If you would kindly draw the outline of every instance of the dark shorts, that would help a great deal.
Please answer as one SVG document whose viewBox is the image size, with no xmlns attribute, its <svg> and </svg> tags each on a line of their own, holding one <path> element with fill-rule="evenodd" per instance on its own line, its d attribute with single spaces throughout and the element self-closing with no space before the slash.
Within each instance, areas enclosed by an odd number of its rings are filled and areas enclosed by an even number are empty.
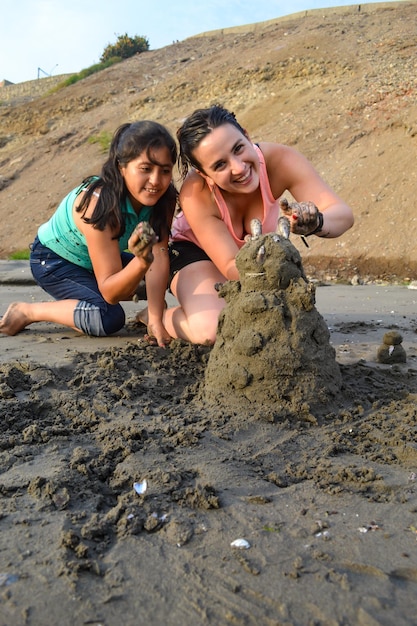
<svg viewBox="0 0 417 626">
<path fill-rule="evenodd" d="M 123 307 L 119 304 L 111 305 L 105 301 L 100 291 L 94 273 L 65 259 L 41 243 L 37 236 L 31 246 L 30 265 L 33 276 L 40 287 L 56 300 L 77 300 L 78 304 L 74 311 L 74 325 L 88 335 L 95 336 L 105 336 L 119 331 L 125 323 L 125 313 Z M 122 264 L 126 265 L 134 256 L 130 254 L 122 253 Z"/>
<path fill-rule="evenodd" d="M 206 260 L 210 261 L 211 260 L 207 254 L 198 246 L 192 242 L 182 241 L 175 241 L 169 243 L 169 254 L 170 266 L 169 287 L 173 279 L 176 274 L 177 273 L 186 266 L 196 262 Z"/>
</svg>

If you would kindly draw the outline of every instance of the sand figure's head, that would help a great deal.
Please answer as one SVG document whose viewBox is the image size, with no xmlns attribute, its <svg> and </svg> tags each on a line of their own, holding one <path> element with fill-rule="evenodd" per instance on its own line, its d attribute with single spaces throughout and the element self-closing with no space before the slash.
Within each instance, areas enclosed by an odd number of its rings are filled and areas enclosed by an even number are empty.
<svg viewBox="0 0 417 626">
<path fill-rule="evenodd" d="M 276 232 L 262 235 L 259 220 L 253 220 L 251 224 L 252 235 L 248 237 L 246 242 L 239 252 L 236 258 L 236 264 L 239 274 L 242 291 L 258 291 L 283 290 L 287 289 L 291 282 L 300 278 L 306 280 L 302 265 L 302 260 L 299 252 L 289 240 L 289 226 L 287 218 L 280 218 Z"/>
</svg>

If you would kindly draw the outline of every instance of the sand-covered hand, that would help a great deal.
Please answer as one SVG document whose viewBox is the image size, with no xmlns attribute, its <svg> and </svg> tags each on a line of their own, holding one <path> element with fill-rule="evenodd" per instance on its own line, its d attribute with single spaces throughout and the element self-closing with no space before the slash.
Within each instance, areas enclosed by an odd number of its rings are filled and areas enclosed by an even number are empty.
<svg viewBox="0 0 417 626">
<path fill-rule="evenodd" d="M 319 211 L 317 207 L 314 203 L 309 201 L 305 202 L 293 202 L 289 203 L 285 198 L 280 198 L 280 209 L 282 214 L 290 219 L 291 231 L 296 234 L 303 235 L 307 235 L 313 232 L 319 224 Z"/>
<path fill-rule="evenodd" d="M 128 241 L 128 245 L 129 251 L 139 258 L 143 258 L 147 263 L 152 263 L 153 259 L 152 247 L 157 241 L 157 237 L 151 225 L 147 222 L 140 222 L 136 227 Z"/>
</svg>

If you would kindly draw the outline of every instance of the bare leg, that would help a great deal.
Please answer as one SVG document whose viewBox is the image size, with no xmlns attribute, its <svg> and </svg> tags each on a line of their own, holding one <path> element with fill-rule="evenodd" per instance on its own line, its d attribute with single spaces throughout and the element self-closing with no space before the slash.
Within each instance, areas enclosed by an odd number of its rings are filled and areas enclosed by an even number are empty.
<svg viewBox="0 0 417 626">
<path fill-rule="evenodd" d="M 35 322 L 48 321 L 64 325 L 76 330 L 73 320 L 75 306 L 78 304 L 78 300 L 64 300 L 60 301 L 33 303 L 29 303 L 19 302 L 10 304 L 4 316 L 0 321 L 0 332 L 12 336 L 16 335 L 29 325 Z"/>
<path fill-rule="evenodd" d="M 164 325 L 171 336 L 181 338 L 196 343 L 214 343 L 216 335 L 219 314 L 225 305 L 224 299 L 220 298 L 214 287 L 215 284 L 226 280 L 211 261 L 198 261 L 185 267 L 176 274 L 171 286 L 172 291 L 179 302 L 180 306 L 167 309 L 164 316 Z"/>
</svg>

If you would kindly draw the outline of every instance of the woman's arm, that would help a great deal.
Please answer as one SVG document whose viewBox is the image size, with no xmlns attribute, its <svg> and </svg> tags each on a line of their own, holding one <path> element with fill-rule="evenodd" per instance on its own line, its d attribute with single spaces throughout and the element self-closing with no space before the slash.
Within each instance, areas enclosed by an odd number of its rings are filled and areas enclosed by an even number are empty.
<svg viewBox="0 0 417 626">
<path fill-rule="evenodd" d="M 133 293 L 149 268 L 152 261 L 148 259 L 149 247 L 144 249 L 140 256 L 134 256 L 130 262 L 123 268 L 120 251 L 117 239 L 112 239 L 113 234 L 108 227 L 103 232 L 90 225 L 84 225 L 83 229 L 98 286 L 105 300 L 110 304 L 116 304 L 122 301 L 131 299 Z"/>
<path fill-rule="evenodd" d="M 147 327 L 150 338 L 154 338 L 159 346 L 163 347 L 170 342 L 172 338 L 163 325 L 163 317 L 166 305 L 165 298 L 168 283 L 169 273 L 168 236 L 154 245 L 152 251 L 154 256 L 154 260 L 146 275 L 146 286 L 148 306 L 148 318 Z"/>
<path fill-rule="evenodd" d="M 323 223 L 321 231 L 316 236 L 333 238 L 339 236 L 352 227 L 354 221 L 352 209 L 327 185 L 309 161 L 302 154 L 291 148 L 281 144 L 261 143 L 260 147 L 265 157 L 271 188 L 274 197 L 279 198 L 285 191 L 289 191 L 296 201 L 295 205 L 290 204 L 288 210 L 283 211 L 290 219 L 292 232 L 299 234 L 307 234 L 315 229 L 319 222 L 317 211 L 321 212 L 323 216 Z M 313 203 L 317 210 L 313 210 L 303 203 Z"/>
<path fill-rule="evenodd" d="M 88 250 L 99 289 L 104 299 L 110 304 L 116 304 L 121 301 L 131 299 L 133 293 L 149 268 L 151 261 L 146 258 L 150 250 L 148 246 L 136 256 L 132 260 L 127 266 L 123 269 L 118 240 L 113 238 L 115 233 L 108 227 L 102 231 L 85 222 L 82 215 L 75 210 L 80 201 L 78 197 L 73 204 L 73 216 L 75 224 L 85 237 Z M 91 198 L 85 217 L 89 217 L 93 212 L 99 195 L 94 194 Z M 139 238 L 138 234 L 133 234 L 128 242 L 136 243 Z"/>
<path fill-rule="evenodd" d="M 185 179 L 180 192 L 179 203 L 190 226 L 203 249 L 226 279 L 238 279 L 238 274 L 235 263 L 235 258 L 239 249 L 229 232 L 221 217 L 217 206 L 210 190 L 201 176 L 194 172 Z"/>
</svg>

